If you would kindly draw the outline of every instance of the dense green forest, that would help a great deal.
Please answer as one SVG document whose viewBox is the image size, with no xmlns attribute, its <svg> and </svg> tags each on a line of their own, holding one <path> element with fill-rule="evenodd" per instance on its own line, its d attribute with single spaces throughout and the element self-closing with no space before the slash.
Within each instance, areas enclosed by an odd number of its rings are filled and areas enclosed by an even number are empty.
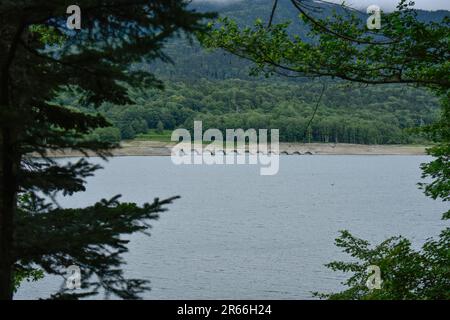
<svg viewBox="0 0 450 320">
<path fill-rule="evenodd" d="M 191 129 L 195 120 L 203 120 L 203 129 L 214 128 L 224 130 L 228 128 L 267 128 L 280 129 L 280 141 L 299 142 L 321 142 L 373 144 L 427 143 L 422 137 L 411 133 L 409 129 L 432 123 L 438 116 L 438 101 L 425 91 L 406 86 L 374 87 L 351 87 L 335 82 L 328 82 L 323 98 L 319 100 L 322 84 L 315 81 L 274 76 L 269 81 L 263 77 L 250 76 L 252 63 L 220 50 L 213 52 L 202 48 L 195 38 L 182 36 L 168 40 L 164 50 L 166 57 L 174 63 L 168 64 L 165 58 L 147 63 L 135 64 L 134 68 L 152 72 L 165 82 L 165 90 L 151 89 L 140 92 L 129 87 L 129 95 L 134 104 L 127 107 L 106 103 L 96 110 L 89 106 L 80 107 L 85 111 L 103 113 L 114 127 L 97 129 L 93 134 L 100 140 L 115 142 L 125 139 L 133 139 L 146 133 L 151 129 L 170 130 L 180 127 Z M 249 1 L 244 0 L 225 4 L 202 2 L 192 4 L 199 12 L 216 11 L 222 16 L 234 18 L 242 25 L 252 25 L 257 18 L 266 20 L 270 14 L 271 2 L 261 0 Z M 293 34 L 306 35 L 307 28 L 299 22 L 297 15 L 287 2 L 281 1 L 273 22 L 296 20 L 289 29 Z M 66 104 L 79 108 L 83 103 L 79 93 L 70 90 L 58 96 Z M 441 19 L 447 12 L 441 11 L 430 12 L 418 10 L 419 19 L 426 21 Z M 322 4 L 319 16 L 329 15 L 339 7 Z M 317 113 L 308 127 L 317 104 Z"/>
<path fill-rule="evenodd" d="M 98 129 L 94 133 L 100 140 L 115 141 L 122 139 L 132 139 L 150 129 L 161 130 L 172 130 L 179 127 L 192 129 L 194 120 L 203 120 L 203 129 L 214 128 L 224 130 L 228 128 L 279 128 L 281 141 L 298 142 L 332 142 L 370 144 L 423 143 L 424 139 L 411 133 L 407 129 L 432 123 L 438 116 L 437 100 L 425 91 L 403 86 L 371 87 L 352 86 L 336 83 L 328 83 L 324 94 L 318 106 L 316 115 L 307 131 L 306 127 L 314 112 L 322 89 L 322 83 L 292 83 L 280 81 L 273 82 L 267 81 L 228 80 L 214 81 L 204 79 L 188 83 L 183 81 L 168 83 L 165 90 L 149 89 L 144 91 L 129 88 L 129 94 L 134 105 L 122 106 L 104 102 L 98 110 L 86 104 L 82 110 L 89 112 L 102 112 L 115 127 Z M 59 94 L 58 99 L 75 108 L 82 103 L 81 95 L 73 91 Z"/>
<path fill-rule="evenodd" d="M 150 63 L 144 63 L 140 67 L 157 75 L 177 81 L 181 79 L 189 81 L 204 78 L 215 80 L 233 79 L 234 78 L 256 80 L 249 74 L 251 63 L 229 53 L 219 50 L 213 52 L 203 49 L 194 38 L 190 40 L 182 37 L 170 40 L 166 45 L 164 51 L 174 64 L 165 63 L 165 60 L 158 59 Z M 205 1 L 191 3 L 197 11 L 204 12 L 212 11 L 218 12 L 221 17 L 228 17 L 233 19 L 243 26 L 253 26 L 257 18 L 267 22 L 271 13 L 273 2 L 266 0 L 242 0 L 240 1 L 218 2 L 214 3 Z M 275 23 L 291 21 L 288 31 L 292 34 L 299 35 L 306 41 L 311 41 L 307 35 L 309 27 L 300 21 L 297 11 L 293 9 L 290 1 L 279 1 L 273 21 Z M 441 21 L 449 12 L 444 10 L 431 11 L 417 10 L 419 21 Z M 345 13 L 339 6 L 324 3 L 320 3 L 314 13 L 314 17 L 330 17 L 334 11 Z"/>
</svg>

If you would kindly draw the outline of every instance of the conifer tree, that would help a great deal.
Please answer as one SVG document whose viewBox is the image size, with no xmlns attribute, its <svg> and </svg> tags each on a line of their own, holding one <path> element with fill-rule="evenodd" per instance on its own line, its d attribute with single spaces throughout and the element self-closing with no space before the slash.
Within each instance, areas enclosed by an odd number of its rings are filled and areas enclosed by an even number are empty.
<svg viewBox="0 0 450 320">
<path fill-rule="evenodd" d="M 52 196 L 58 192 L 68 195 L 85 190 L 84 179 L 100 168 L 85 159 L 67 163 L 56 162 L 49 155 L 50 151 L 71 149 L 106 157 L 113 144 L 85 139 L 94 129 L 110 126 L 102 115 L 86 114 L 65 106 L 50 103 L 57 89 L 74 86 L 85 92 L 85 103 L 99 104 L 106 101 L 121 104 L 128 102 L 125 86 L 163 86 L 152 75 L 137 67 L 137 63 L 158 58 L 169 61 L 162 51 L 164 43 L 168 38 L 182 32 L 188 34 L 204 30 L 203 19 L 213 16 L 192 11 L 184 0 L 78 0 L 77 4 L 81 10 L 81 28 L 72 30 L 66 22 L 73 12 L 66 13 L 73 1 L 59 0 L 0 0 L 0 299 L 11 299 L 16 282 L 28 276 L 36 277 L 36 269 L 52 274 L 64 274 L 64 267 L 73 264 L 80 266 L 83 274 L 82 281 L 83 295 L 105 292 L 123 298 L 135 298 L 147 288 L 146 282 L 139 279 L 127 279 L 122 275 L 120 253 L 126 251 L 125 242 L 118 235 L 146 230 L 149 219 L 154 219 L 173 198 L 140 206 L 129 203 L 120 203 L 117 197 L 80 209 L 64 209 L 52 206 L 38 197 L 37 193 Z M 64 290 L 54 297 L 77 297 Z"/>
</svg>

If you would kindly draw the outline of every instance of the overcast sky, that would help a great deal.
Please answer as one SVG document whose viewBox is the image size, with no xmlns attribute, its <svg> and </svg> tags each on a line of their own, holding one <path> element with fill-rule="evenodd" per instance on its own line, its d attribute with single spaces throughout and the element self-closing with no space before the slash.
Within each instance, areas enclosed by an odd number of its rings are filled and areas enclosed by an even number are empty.
<svg viewBox="0 0 450 320">
<path fill-rule="evenodd" d="M 366 8 L 370 5 L 377 5 L 386 11 L 391 10 L 395 8 L 399 1 L 400 0 L 346 0 L 345 2 L 350 5 L 359 9 L 362 8 Z M 415 8 L 429 10 L 440 10 L 438 9 L 450 10 L 450 0 L 415 0 Z M 232 2 L 243 1 L 241 0 L 193 0 L 199 2 L 204 2 L 227 3 Z M 326 0 L 328 1 L 338 3 L 342 3 L 342 0 Z M 266 0 L 271 3 L 273 0 Z"/>
<path fill-rule="evenodd" d="M 397 5 L 399 1 L 397 0 L 346 0 L 346 3 L 354 7 L 359 8 L 366 8 L 370 5 L 376 5 L 380 6 L 383 10 L 393 10 Z M 429 10 L 440 10 L 438 9 L 450 10 L 450 0 L 415 0 L 415 8 Z M 328 1 L 338 3 L 342 3 L 342 0 L 326 0 Z"/>
</svg>

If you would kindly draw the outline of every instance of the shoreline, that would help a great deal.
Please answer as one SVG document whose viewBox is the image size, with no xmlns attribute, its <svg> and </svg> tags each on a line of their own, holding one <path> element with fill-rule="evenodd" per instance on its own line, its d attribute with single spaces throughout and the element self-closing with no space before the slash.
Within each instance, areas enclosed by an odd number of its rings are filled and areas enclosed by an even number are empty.
<svg viewBox="0 0 450 320">
<path fill-rule="evenodd" d="M 338 143 L 337 144 L 331 143 L 283 143 L 279 144 L 279 153 L 282 155 L 419 155 L 426 155 L 426 149 L 430 146 L 410 145 L 366 145 Z M 112 149 L 111 153 L 113 157 L 126 156 L 171 156 L 171 149 L 176 143 L 159 142 L 155 141 L 123 141 L 120 148 Z M 63 152 L 49 152 L 50 156 L 55 158 L 62 157 L 83 157 L 82 153 L 71 150 L 67 150 Z M 89 156 L 95 156 L 95 153 L 89 153 Z"/>
</svg>

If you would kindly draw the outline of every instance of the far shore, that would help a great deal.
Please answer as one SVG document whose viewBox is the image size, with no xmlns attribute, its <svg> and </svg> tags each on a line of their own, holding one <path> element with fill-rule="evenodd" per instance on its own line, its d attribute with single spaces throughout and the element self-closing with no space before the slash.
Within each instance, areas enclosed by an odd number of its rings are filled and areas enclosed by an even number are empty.
<svg viewBox="0 0 450 320">
<path fill-rule="evenodd" d="M 285 143 L 281 142 L 279 146 L 279 153 L 283 155 L 426 155 L 426 148 L 430 146 L 418 145 L 366 145 L 338 143 Z M 134 140 L 132 141 L 122 141 L 121 147 L 111 150 L 112 156 L 171 156 L 171 147 L 175 145 L 174 143 L 161 142 L 155 141 L 140 141 Z M 62 152 L 51 152 L 50 157 L 80 157 L 84 155 L 77 151 L 69 150 Z M 96 154 L 90 153 L 91 157 Z M 230 149 L 227 151 L 234 151 Z"/>
</svg>

